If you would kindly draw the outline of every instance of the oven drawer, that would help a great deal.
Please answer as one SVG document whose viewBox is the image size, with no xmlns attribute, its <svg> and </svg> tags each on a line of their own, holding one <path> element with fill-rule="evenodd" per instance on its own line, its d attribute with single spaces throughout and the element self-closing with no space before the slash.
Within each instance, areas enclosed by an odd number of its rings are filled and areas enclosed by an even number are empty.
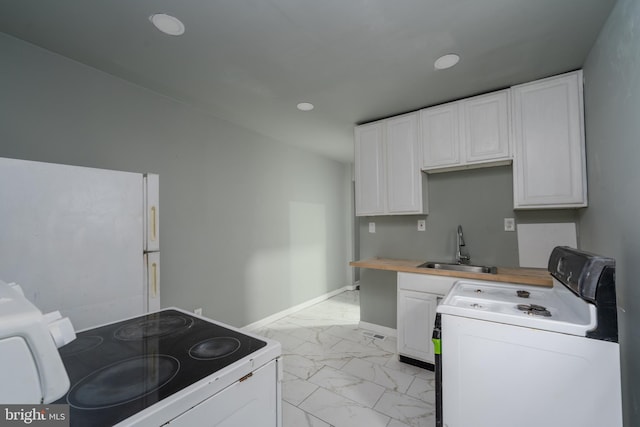
<svg viewBox="0 0 640 427">
<path fill-rule="evenodd" d="M 172 427 L 226 427 L 241 426 L 264 427 L 279 427 L 278 409 L 279 405 L 277 362 L 274 360 L 214 395 L 164 425 Z"/>
</svg>

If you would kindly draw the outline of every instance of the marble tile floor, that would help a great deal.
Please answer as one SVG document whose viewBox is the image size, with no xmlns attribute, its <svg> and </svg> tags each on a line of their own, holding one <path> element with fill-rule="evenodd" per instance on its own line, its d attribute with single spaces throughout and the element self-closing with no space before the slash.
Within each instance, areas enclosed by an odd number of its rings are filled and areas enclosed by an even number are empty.
<svg viewBox="0 0 640 427">
<path fill-rule="evenodd" d="M 282 385 L 283 403 L 283 427 L 431 427 L 435 425 L 435 379 L 432 372 L 399 362 L 395 353 L 397 340 L 392 336 L 382 340 L 367 337 L 359 327 L 359 291 L 346 291 L 330 299 L 293 314 L 259 329 L 253 332 L 279 341 L 283 346 L 284 376 Z"/>
</svg>

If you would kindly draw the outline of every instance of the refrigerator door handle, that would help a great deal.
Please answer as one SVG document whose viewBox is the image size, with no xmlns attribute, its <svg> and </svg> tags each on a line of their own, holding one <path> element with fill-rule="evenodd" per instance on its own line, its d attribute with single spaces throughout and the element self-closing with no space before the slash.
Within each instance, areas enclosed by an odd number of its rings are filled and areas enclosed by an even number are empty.
<svg viewBox="0 0 640 427">
<path fill-rule="evenodd" d="M 146 301 L 146 308 L 147 312 L 154 312 L 160 310 L 161 287 L 160 252 L 148 252 L 144 254 L 145 263 Z"/>
<path fill-rule="evenodd" d="M 151 228 L 150 237 L 152 241 L 155 241 L 157 238 L 156 214 L 156 206 L 152 206 L 151 209 Z"/>
<path fill-rule="evenodd" d="M 151 267 L 152 271 L 152 295 L 155 299 L 156 298 L 158 293 L 157 284 L 157 263 L 153 262 Z"/>
<path fill-rule="evenodd" d="M 147 252 L 155 252 L 160 250 L 159 241 L 160 236 L 159 223 L 159 179 L 157 174 L 146 174 L 144 177 L 144 214 L 143 218 L 144 224 L 144 250 Z"/>
</svg>

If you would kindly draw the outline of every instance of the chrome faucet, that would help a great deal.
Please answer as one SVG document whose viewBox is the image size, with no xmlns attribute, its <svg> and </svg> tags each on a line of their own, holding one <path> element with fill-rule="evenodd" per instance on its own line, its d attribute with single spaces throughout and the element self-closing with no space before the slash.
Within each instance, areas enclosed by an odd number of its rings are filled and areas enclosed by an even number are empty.
<svg viewBox="0 0 640 427">
<path fill-rule="evenodd" d="M 461 225 L 458 225 L 457 232 L 457 239 L 456 260 L 457 264 L 470 264 L 470 256 L 465 247 L 463 251 L 463 249 L 466 245 L 463 237 L 463 233 Z"/>
</svg>

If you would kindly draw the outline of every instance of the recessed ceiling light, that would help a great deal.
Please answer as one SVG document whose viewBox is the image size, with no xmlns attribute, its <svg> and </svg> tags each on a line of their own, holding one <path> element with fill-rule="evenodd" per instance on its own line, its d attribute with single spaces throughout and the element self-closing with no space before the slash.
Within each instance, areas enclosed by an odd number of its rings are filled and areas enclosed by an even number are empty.
<svg viewBox="0 0 640 427">
<path fill-rule="evenodd" d="M 301 111 L 310 111 L 314 109 L 314 105 L 310 103 L 304 102 L 297 104 L 297 108 Z"/>
<path fill-rule="evenodd" d="M 436 69 L 441 70 L 451 68 L 459 62 L 460 58 L 457 54 L 447 54 L 440 57 L 435 61 L 434 65 Z"/>
<path fill-rule="evenodd" d="M 183 23 L 178 19 L 170 15 L 166 14 L 152 14 L 149 18 L 156 28 L 162 32 L 169 35 L 176 36 L 182 35 L 185 31 L 185 27 Z"/>
</svg>

